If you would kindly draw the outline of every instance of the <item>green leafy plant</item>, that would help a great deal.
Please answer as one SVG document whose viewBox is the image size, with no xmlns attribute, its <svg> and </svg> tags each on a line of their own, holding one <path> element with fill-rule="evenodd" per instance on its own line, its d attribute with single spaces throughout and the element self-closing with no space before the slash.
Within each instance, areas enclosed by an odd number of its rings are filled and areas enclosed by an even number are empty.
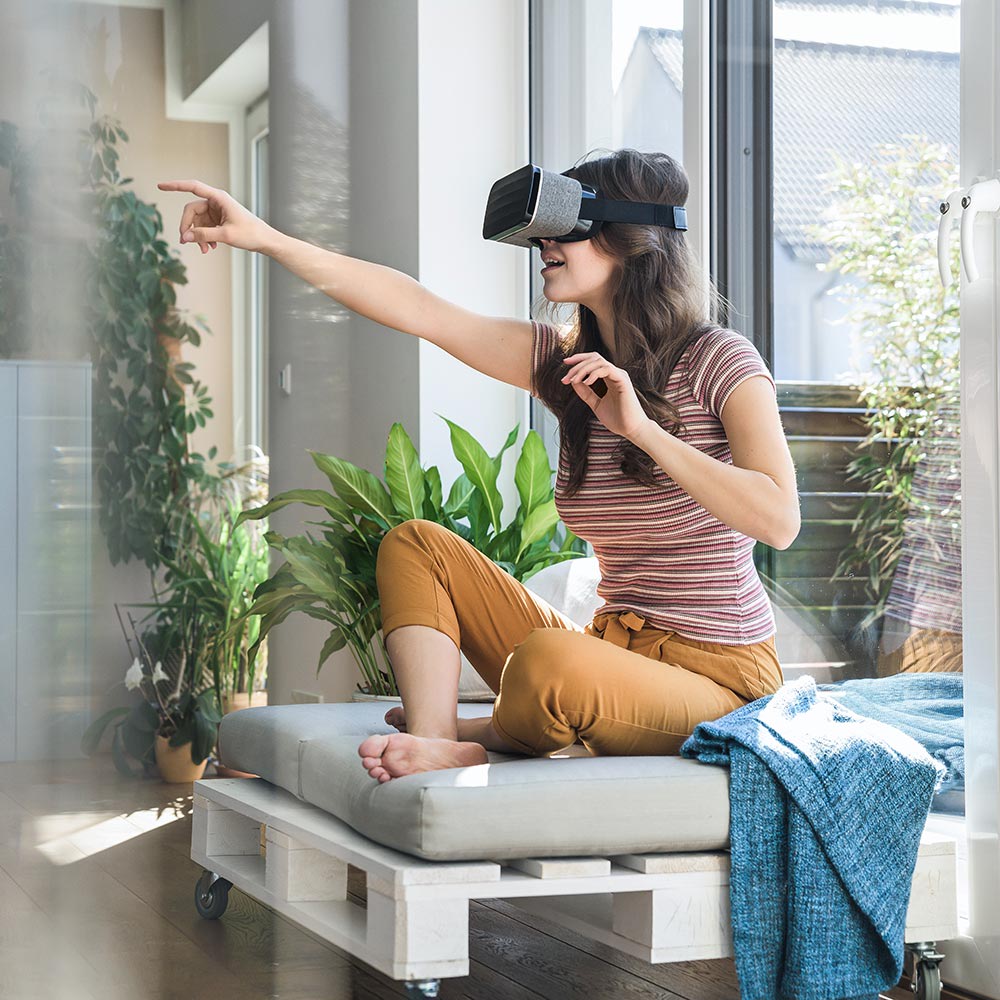
<svg viewBox="0 0 1000 1000">
<path fill-rule="evenodd" d="M 132 627 L 137 650 L 123 682 L 128 690 L 138 690 L 143 699 L 131 706 L 115 706 L 96 719 L 85 731 L 81 743 L 83 754 L 94 754 L 107 727 L 114 723 L 111 751 L 116 768 L 126 776 L 135 776 L 155 766 L 155 740 L 158 735 L 167 739 L 170 746 L 177 747 L 190 743 L 191 760 L 198 764 L 209 755 L 215 745 L 221 715 L 214 685 L 206 682 L 197 650 L 202 643 L 202 626 L 197 615 L 189 608 L 186 613 L 159 617 L 142 636 Z M 139 769 L 130 764 L 130 757 L 139 763 Z"/>
<path fill-rule="evenodd" d="M 135 773 L 125 758 L 128 754 L 147 768 L 153 759 L 155 735 L 165 736 L 173 747 L 191 741 L 192 760 L 200 763 L 215 747 L 221 708 L 238 691 L 253 690 L 258 657 L 248 659 L 249 648 L 257 643 L 261 619 L 248 613 L 255 589 L 268 578 L 268 547 L 256 523 L 236 524 L 241 504 L 216 484 L 215 491 L 202 497 L 201 506 L 178 508 L 169 529 L 177 544 L 175 557 L 164 560 L 164 585 L 158 590 L 154 579 L 153 600 L 126 606 L 150 609 L 139 625 L 153 620 L 143 636 L 131 625 L 137 651 L 124 683 L 129 690 L 140 688 L 144 700 L 130 707 L 114 707 L 96 720 L 83 736 L 82 750 L 92 755 L 108 725 L 117 719 L 111 750 L 117 767 L 125 774 Z M 126 632 L 130 653 L 133 646 Z"/>
<path fill-rule="evenodd" d="M 52 356 L 58 348 L 57 314 L 40 290 L 59 286 L 60 282 L 42 278 L 54 266 L 44 258 L 58 256 L 58 266 L 81 276 L 85 343 L 93 368 L 93 431 L 95 475 L 99 490 L 99 519 L 113 564 L 136 557 L 153 570 L 173 554 L 176 541 L 167 529 L 171 513 L 206 476 L 205 457 L 191 449 L 188 436 L 213 415 L 207 388 L 194 377 L 192 364 L 179 359 L 183 344 L 199 345 L 200 330 L 183 319 L 176 306 L 176 287 L 187 283 L 186 269 L 161 237 L 163 222 L 157 207 L 138 198 L 128 186 L 132 178 L 120 176 L 118 143 L 129 139 L 119 120 L 97 113 L 97 97 L 84 84 L 52 80 L 53 95 L 66 94 L 90 116 L 76 131 L 75 166 L 82 196 L 69 206 L 59 205 L 59 224 L 78 238 L 43 241 L 42 234 L 52 227 L 46 172 L 37 166 L 45 155 L 44 134 L 34 141 L 12 121 L 0 121 L 0 167 L 8 169 L 12 211 L 11 222 L 0 225 L 0 351 L 6 356 Z M 203 317 L 196 316 L 197 327 L 208 332 Z"/>
<path fill-rule="evenodd" d="M 542 440 L 534 430 L 527 433 L 514 470 L 519 506 L 506 526 L 502 522 L 503 498 L 496 485 L 504 454 L 517 440 L 519 427 L 514 427 L 499 452 L 492 457 L 470 433 L 447 418 L 453 451 L 463 469 L 445 497 L 438 467 L 422 468 L 415 447 L 401 424 L 394 423 L 388 435 L 383 480 L 341 458 L 310 451 L 317 468 L 329 479 L 333 492 L 316 489 L 295 489 L 277 495 L 260 508 L 244 510 L 237 521 L 264 517 L 294 502 L 319 508 L 328 519 L 310 523 L 321 529 L 319 539 L 308 533 L 288 538 L 271 531 L 264 538 L 285 558 L 270 579 L 259 585 L 247 614 L 261 615 L 258 643 L 291 613 L 300 612 L 331 625 L 330 634 L 320 651 L 317 674 L 332 653 L 349 645 L 370 694 L 399 694 L 382 638 L 380 607 L 375 575 L 378 546 L 387 531 L 407 519 L 422 518 L 438 522 L 460 535 L 518 580 L 525 580 L 547 565 L 586 555 L 586 543 L 560 524 L 553 497 L 552 471 Z"/>
<path fill-rule="evenodd" d="M 239 523 L 240 505 L 227 500 L 221 519 L 214 508 L 210 515 L 187 516 L 185 528 L 176 532 L 179 543 L 175 557 L 165 562 L 169 589 L 166 602 L 157 605 L 161 615 L 182 614 L 188 606 L 196 608 L 202 631 L 203 643 L 194 653 L 201 659 L 203 669 L 211 679 L 219 704 L 225 707 L 236 693 L 254 690 L 256 672 L 261 657 L 248 658 L 249 649 L 258 641 L 260 617 L 246 614 L 252 604 L 254 591 L 269 575 L 269 551 L 262 534 L 251 530 L 255 525 Z"/>
<path fill-rule="evenodd" d="M 838 295 L 855 305 L 844 321 L 858 324 L 862 343 L 872 348 L 871 369 L 856 372 L 859 403 L 865 407 L 866 434 L 857 446 L 860 454 L 847 465 L 847 473 L 867 490 L 852 526 L 852 543 L 841 552 L 834 576 L 859 573 L 867 582 L 872 609 L 858 628 L 869 628 L 881 620 L 900 556 L 907 513 L 912 507 L 912 474 L 937 426 L 942 406 L 959 396 L 959 307 L 956 289 L 944 291 L 937 275 L 936 236 L 941 192 L 958 186 L 953 150 L 920 137 L 910 137 L 909 142 L 879 146 L 871 165 L 840 163 L 834 172 L 836 208 L 829 223 L 815 229 L 819 238 L 834 249 L 823 269 L 859 276 L 859 283 L 838 286 Z M 956 240 L 951 246 L 950 267 L 957 274 L 960 251 Z"/>
</svg>

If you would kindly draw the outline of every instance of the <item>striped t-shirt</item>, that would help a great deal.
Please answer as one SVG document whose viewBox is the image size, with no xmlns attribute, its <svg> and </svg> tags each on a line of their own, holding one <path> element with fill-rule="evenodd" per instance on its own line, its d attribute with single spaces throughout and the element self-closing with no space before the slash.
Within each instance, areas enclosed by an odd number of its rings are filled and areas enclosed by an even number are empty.
<svg viewBox="0 0 1000 1000">
<path fill-rule="evenodd" d="M 658 466 L 653 467 L 656 486 L 643 485 L 625 476 L 611 454 L 622 438 L 608 430 L 594 414 L 592 418 L 587 471 L 580 490 L 572 497 L 564 495 L 569 473 L 565 447 L 561 447 L 555 486 L 555 506 L 565 525 L 592 545 L 602 574 L 597 593 L 605 602 L 594 614 L 632 610 L 642 616 L 649 625 L 700 641 L 739 645 L 762 641 L 775 633 L 774 613 L 753 561 L 754 539 L 730 528 L 694 500 Z M 684 426 L 676 436 L 716 459 L 733 464 L 720 413 L 732 390 L 752 376 L 765 375 L 774 388 L 774 379 L 757 350 L 746 337 L 729 329 L 715 329 L 688 345 L 668 379 L 665 395 L 677 408 Z M 562 353 L 558 332 L 552 325 L 533 321 L 532 395 L 538 396 L 535 376 L 556 350 Z"/>
</svg>

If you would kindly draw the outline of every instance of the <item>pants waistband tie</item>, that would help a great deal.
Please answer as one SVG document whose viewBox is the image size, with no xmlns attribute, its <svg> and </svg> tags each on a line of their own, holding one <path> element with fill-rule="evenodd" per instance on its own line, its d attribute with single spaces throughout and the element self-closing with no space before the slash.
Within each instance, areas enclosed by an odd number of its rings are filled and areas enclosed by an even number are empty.
<svg viewBox="0 0 1000 1000">
<path fill-rule="evenodd" d="M 618 614 L 608 613 L 598 616 L 594 622 L 595 629 L 601 632 L 601 638 L 617 646 L 628 649 L 629 643 L 629 631 L 639 632 L 645 624 L 645 618 L 632 611 L 627 611 Z"/>
</svg>

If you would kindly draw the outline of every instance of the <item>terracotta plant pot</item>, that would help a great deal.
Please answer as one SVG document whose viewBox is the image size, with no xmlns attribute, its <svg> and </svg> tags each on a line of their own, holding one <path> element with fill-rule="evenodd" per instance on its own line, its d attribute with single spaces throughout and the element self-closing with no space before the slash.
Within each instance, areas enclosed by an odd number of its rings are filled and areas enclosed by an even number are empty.
<svg viewBox="0 0 1000 1000">
<path fill-rule="evenodd" d="M 255 707 L 266 706 L 268 701 L 267 691 L 253 692 L 252 698 L 249 692 L 238 692 L 229 697 L 223 698 L 223 715 L 249 707 Z M 258 775 L 226 767 L 220 761 L 216 759 L 215 768 L 216 776 L 224 778 L 254 778 Z"/>
<path fill-rule="evenodd" d="M 190 742 L 178 747 L 170 747 L 168 738 L 156 734 L 155 753 L 158 768 L 163 781 L 169 783 L 189 783 L 202 777 L 208 761 L 207 757 L 199 764 L 192 763 Z"/>
</svg>

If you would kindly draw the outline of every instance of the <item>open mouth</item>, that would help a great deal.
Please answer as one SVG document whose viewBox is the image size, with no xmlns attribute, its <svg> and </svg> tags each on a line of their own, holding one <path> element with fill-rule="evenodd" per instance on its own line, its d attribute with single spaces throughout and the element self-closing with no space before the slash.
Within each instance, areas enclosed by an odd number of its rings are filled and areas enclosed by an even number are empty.
<svg viewBox="0 0 1000 1000">
<path fill-rule="evenodd" d="M 559 267 L 563 266 L 563 262 L 553 262 L 543 267 L 541 273 L 546 273 L 546 272 L 554 270 Z"/>
</svg>

